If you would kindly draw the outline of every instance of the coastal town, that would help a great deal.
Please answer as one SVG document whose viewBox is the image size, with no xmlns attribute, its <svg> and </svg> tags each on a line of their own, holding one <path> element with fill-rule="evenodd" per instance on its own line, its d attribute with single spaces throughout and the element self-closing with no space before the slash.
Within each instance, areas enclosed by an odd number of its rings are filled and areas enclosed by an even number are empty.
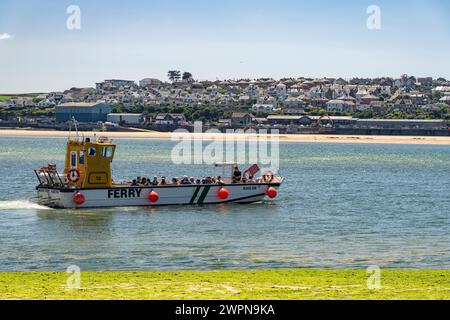
<svg viewBox="0 0 450 320">
<path fill-rule="evenodd" d="M 284 133 L 388 134 L 409 135 L 450 135 L 450 81 L 443 78 L 418 77 L 403 75 L 398 78 L 349 79 L 337 78 L 288 78 L 276 80 L 268 78 L 252 79 L 235 79 L 208 81 L 195 80 L 190 72 L 172 70 L 167 73 L 168 82 L 153 78 L 146 78 L 139 81 L 116 79 L 105 80 L 87 88 L 72 88 L 62 92 L 39 93 L 18 95 L 8 94 L 0 95 L 0 128 L 26 128 L 66 130 L 71 119 L 76 118 L 81 129 L 92 130 L 123 131 L 142 130 L 172 131 L 178 128 L 193 129 L 194 122 L 201 121 L 205 129 L 216 128 L 223 132 L 227 129 L 276 129 Z"/>
</svg>

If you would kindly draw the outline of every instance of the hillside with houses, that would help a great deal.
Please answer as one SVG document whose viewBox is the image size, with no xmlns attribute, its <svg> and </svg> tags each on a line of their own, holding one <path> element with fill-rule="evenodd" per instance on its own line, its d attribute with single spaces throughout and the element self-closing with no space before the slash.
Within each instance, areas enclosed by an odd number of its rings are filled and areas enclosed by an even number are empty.
<svg viewBox="0 0 450 320">
<path fill-rule="evenodd" d="M 111 79 L 96 83 L 95 88 L 72 88 L 65 91 L 26 95 L 0 95 L 0 126 L 35 126 L 60 128 L 74 116 L 80 123 L 117 127 L 135 127 L 166 131 L 181 127 L 189 128 L 196 121 L 202 121 L 206 128 L 276 128 L 283 132 L 338 132 L 343 130 L 366 129 L 406 129 L 447 130 L 450 117 L 450 81 L 442 78 L 403 76 L 398 78 L 354 79 L 330 78 L 288 78 L 276 80 L 271 78 L 205 81 L 196 81 L 188 71 L 181 75 L 180 71 L 168 71 L 169 82 L 153 78 L 146 78 L 136 82 L 132 80 Z"/>
</svg>

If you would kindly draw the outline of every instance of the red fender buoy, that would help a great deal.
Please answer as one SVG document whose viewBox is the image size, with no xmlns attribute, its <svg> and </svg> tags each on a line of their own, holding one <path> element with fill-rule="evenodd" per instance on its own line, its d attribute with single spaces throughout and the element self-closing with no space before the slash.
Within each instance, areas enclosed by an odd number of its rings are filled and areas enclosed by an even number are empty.
<svg viewBox="0 0 450 320">
<path fill-rule="evenodd" d="M 229 192 L 227 188 L 223 187 L 219 189 L 217 194 L 218 198 L 220 198 L 222 200 L 226 200 L 229 196 Z"/>
<path fill-rule="evenodd" d="M 266 195 L 270 198 L 272 199 L 276 197 L 277 195 L 277 190 L 275 188 L 271 187 L 269 187 L 266 191 Z"/>
<path fill-rule="evenodd" d="M 150 202 L 154 203 L 158 201 L 159 200 L 159 196 L 157 192 L 153 191 L 150 191 L 148 194 L 148 198 Z"/>
<path fill-rule="evenodd" d="M 73 202 L 77 205 L 82 205 L 85 201 L 85 196 L 80 192 L 76 192 L 73 196 Z"/>
</svg>

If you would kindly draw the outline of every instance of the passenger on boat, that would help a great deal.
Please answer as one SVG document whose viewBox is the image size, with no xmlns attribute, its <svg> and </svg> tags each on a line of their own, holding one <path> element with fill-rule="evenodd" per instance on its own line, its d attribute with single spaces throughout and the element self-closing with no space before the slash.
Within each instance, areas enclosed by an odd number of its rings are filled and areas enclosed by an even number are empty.
<svg viewBox="0 0 450 320">
<path fill-rule="evenodd" d="M 178 185 L 179 183 L 179 181 L 177 177 L 173 177 L 175 178 L 172 178 L 172 184 L 174 185 Z"/>
<path fill-rule="evenodd" d="M 163 176 L 162 178 L 161 176 L 161 180 L 159 184 L 162 185 L 167 185 L 166 179 L 167 178 Z"/>
<path fill-rule="evenodd" d="M 196 184 L 194 177 L 190 177 L 189 180 L 190 184 Z"/>
<path fill-rule="evenodd" d="M 206 177 L 204 177 L 202 181 L 202 184 L 212 184 L 214 183 L 212 177 L 208 176 Z"/>
<path fill-rule="evenodd" d="M 216 184 L 223 185 L 224 183 L 221 177 L 222 176 L 217 176 L 216 180 Z"/>
<path fill-rule="evenodd" d="M 249 177 L 247 181 L 247 183 L 255 183 L 255 181 L 252 175 L 249 175 Z"/>
<path fill-rule="evenodd" d="M 138 176 L 136 181 L 138 186 L 139 185 L 142 183 L 142 178 L 139 176 Z"/>
<path fill-rule="evenodd" d="M 148 184 L 147 178 L 145 177 L 144 176 L 141 180 L 141 185 L 143 186 L 147 186 Z"/>
<path fill-rule="evenodd" d="M 195 184 L 200 185 L 202 182 L 200 179 L 196 179 Z"/>
<path fill-rule="evenodd" d="M 137 185 L 137 180 L 135 179 L 133 179 L 131 185 L 132 186 L 137 186 L 138 184 Z"/>
<path fill-rule="evenodd" d="M 237 165 L 236 167 L 235 165 L 232 178 L 232 182 L 235 183 L 239 183 L 241 180 L 242 174 Z"/>
<path fill-rule="evenodd" d="M 181 179 L 180 184 L 184 185 L 191 184 L 188 177 L 186 176 L 185 176 Z"/>
<path fill-rule="evenodd" d="M 159 184 L 158 179 L 156 176 L 154 176 L 152 181 L 151 184 L 152 185 L 158 185 Z"/>
</svg>

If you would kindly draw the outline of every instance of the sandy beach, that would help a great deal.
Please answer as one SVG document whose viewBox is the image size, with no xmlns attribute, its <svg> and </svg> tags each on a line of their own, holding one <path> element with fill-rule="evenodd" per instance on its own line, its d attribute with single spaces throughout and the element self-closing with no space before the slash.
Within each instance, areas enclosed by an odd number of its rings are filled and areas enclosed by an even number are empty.
<svg viewBox="0 0 450 320">
<path fill-rule="evenodd" d="M 368 135 L 364 136 L 360 135 L 330 135 L 308 134 L 279 134 L 278 139 L 282 142 L 308 142 L 331 143 L 370 143 L 393 144 L 422 144 L 445 145 L 450 145 L 450 137 L 432 136 L 382 136 Z M 253 134 L 230 134 L 206 133 L 202 134 L 198 133 L 180 133 L 145 131 L 137 132 L 81 132 L 85 136 L 106 136 L 113 139 L 154 139 L 169 140 L 173 137 L 185 138 L 210 140 L 223 139 L 233 139 L 237 140 L 248 139 L 263 138 L 264 135 Z M 12 136 L 17 137 L 67 137 L 69 132 L 65 131 L 37 130 L 17 129 L 0 129 L 0 137 Z"/>
</svg>

